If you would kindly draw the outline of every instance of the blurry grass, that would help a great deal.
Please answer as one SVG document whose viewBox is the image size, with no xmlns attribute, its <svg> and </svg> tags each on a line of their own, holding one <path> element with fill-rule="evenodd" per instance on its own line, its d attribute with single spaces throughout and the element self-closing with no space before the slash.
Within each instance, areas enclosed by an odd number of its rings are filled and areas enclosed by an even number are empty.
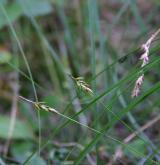
<svg viewBox="0 0 160 165">
<path fill-rule="evenodd" d="M 36 101 L 38 101 L 37 93 L 36 90 L 33 79 L 30 67 L 27 60 L 24 52 L 20 42 L 16 33 L 16 31 L 15 31 L 13 26 L 12 23 L 11 23 L 7 13 L 6 12 L 6 11 L 3 5 L 0 3 L 0 6 L 3 13 L 7 20 L 11 31 L 16 41 L 22 56 L 24 61 L 25 61 L 25 64 L 26 66 L 31 80 L 34 92 Z"/>
<path fill-rule="evenodd" d="M 160 88 L 160 83 L 158 83 L 153 87 L 151 88 L 141 96 L 138 98 L 137 98 L 128 105 L 127 106 L 127 107 L 120 111 L 118 115 L 113 117 L 111 121 L 101 130 L 102 134 L 98 135 L 97 136 L 94 140 L 93 138 L 93 142 L 92 146 L 96 144 L 97 140 L 100 139 L 103 134 L 117 122 L 117 117 L 120 118 L 125 115 L 125 114 L 131 110 L 137 105 L 143 101 L 146 97 L 150 95 L 156 91 Z M 96 102 L 100 99 L 105 95 L 114 89 L 114 88 L 119 87 L 120 83 L 120 81 L 123 85 L 124 81 L 128 81 L 131 80 L 131 76 L 133 80 L 135 77 L 137 73 L 137 69 L 136 71 L 135 68 L 133 73 L 129 73 L 129 75 L 125 76 L 127 77 L 121 80 L 112 87 L 108 88 L 110 89 L 108 90 L 97 97 L 92 101 L 83 109 L 79 112 L 75 114 L 75 115 L 70 118 L 73 119 L 81 113 L 87 110 L 88 110 L 89 106 L 90 106 Z M 57 131 L 59 132 L 60 130 L 71 122 L 74 122 L 72 121 L 67 121 L 54 131 L 52 134 L 51 138 L 49 138 L 42 148 L 51 140 L 49 139 L 53 139 L 53 135 L 54 137 L 56 133 L 57 135 Z M 86 154 L 88 151 L 89 153 L 90 145 L 87 145 L 84 150 L 83 154 L 80 155 L 77 160 L 76 163 L 80 161 Z M 144 70 L 149 69 L 159 62 L 160 60 L 160 59 L 157 59 L 155 60 L 144 67 Z M 32 157 L 35 153 L 32 154 L 30 158 L 26 160 L 24 164 L 28 162 Z M 140 70 L 139 68 L 138 70 Z"/>
<path fill-rule="evenodd" d="M 96 59 L 95 42 L 96 27 L 96 23 L 99 23 L 99 21 L 97 17 L 96 18 L 97 11 L 96 0 L 87 0 L 88 14 L 88 24 L 89 38 L 90 44 L 89 42 L 90 47 L 89 54 L 91 67 L 90 67 L 92 76 L 93 78 L 96 74 Z M 93 111 L 93 115 L 96 117 L 99 113 L 97 106 L 97 104 L 94 104 L 94 106 L 92 110 Z M 96 80 L 95 78 L 92 82 L 92 89 L 95 94 L 96 92 Z M 96 128 L 100 127 L 99 126 L 99 123 L 98 122 Z M 97 159 L 98 161 L 98 154 L 96 154 Z M 96 152 L 98 147 L 96 144 Z M 97 21 L 92 21 L 95 20 Z"/>
<path fill-rule="evenodd" d="M 122 143 L 122 141 L 109 135 L 109 130 L 114 129 L 113 127 L 120 119 L 125 126 L 130 128 L 129 124 L 125 124 L 122 119 L 129 112 L 134 109 L 137 105 L 142 104 L 145 99 L 153 93 L 158 91 L 160 87 L 160 84 L 158 83 L 142 94 L 141 96 L 134 100 L 127 99 L 126 104 L 123 108 L 119 110 L 119 113 L 115 114 L 114 107 L 115 103 L 124 92 L 126 96 L 130 96 L 130 90 L 125 88 L 127 83 L 132 84 L 140 71 L 137 67 L 139 65 L 132 67 L 124 78 L 119 80 L 116 78 L 114 82 L 113 80 L 116 75 L 115 69 L 118 62 L 121 66 L 123 64 L 123 60 L 128 58 L 136 53 L 136 50 L 131 53 L 120 58 L 118 56 L 114 50 L 110 50 L 111 53 L 107 54 L 109 49 L 113 48 L 109 46 L 105 46 L 106 42 L 103 37 L 100 33 L 100 25 L 98 15 L 98 6 L 95 0 L 93 1 L 89 0 L 85 2 L 88 6 L 89 15 L 84 19 L 89 20 L 87 30 L 89 33 L 89 42 L 86 44 L 90 45 L 89 62 L 89 67 L 91 71 L 91 79 L 86 81 L 92 84 L 92 88 L 96 94 L 96 95 L 93 99 L 89 98 L 89 103 L 84 101 L 84 105 L 81 110 L 70 117 L 66 114 L 61 116 L 67 118 L 66 123 L 63 118 L 58 122 L 62 125 L 57 126 L 56 130 L 51 131 L 50 135 L 47 139 L 42 145 L 40 149 L 42 151 L 56 135 L 61 132 L 63 128 L 72 123 L 78 124 L 91 130 L 91 132 L 95 132 L 95 137 L 93 137 L 90 143 L 84 145 L 84 149 L 77 157 L 74 164 L 79 164 L 82 159 L 88 154 L 93 147 L 95 147 L 102 137 L 106 137 L 116 142 L 129 149 L 137 157 L 144 157 L 147 155 L 144 155 L 128 145 Z M 37 36 L 38 35 L 43 46 L 43 52 L 48 51 L 45 56 L 46 60 L 51 60 L 49 53 L 53 59 L 54 63 L 55 63 L 54 67 L 48 67 L 52 81 L 58 89 L 57 92 L 60 87 L 62 92 L 61 96 L 63 97 L 64 86 L 64 82 L 69 82 L 66 77 L 68 76 L 62 63 L 58 53 L 56 52 L 47 39 L 43 31 L 37 21 L 33 16 L 29 15 L 28 14 L 28 18 L 31 22 L 36 31 Z M 67 56 L 70 63 L 68 66 L 73 75 L 80 76 L 81 72 L 81 62 L 78 57 L 78 53 L 73 39 L 74 33 L 72 26 L 69 22 L 68 18 L 65 14 L 64 10 L 62 6 L 56 6 L 56 12 L 58 13 L 63 25 L 64 31 L 64 39 L 67 46 L 68 50 Z M 94 128 L 88 126 L 75 120 L 81 114 L 86 112 L 91 111 L 90 114 L 94 113 L 94 119 L 91 123 Z M 29 67 L 24 54 L 24 58 L 29 74 L 29 76 L 19 69 L 10 64 L 9 65 L 19 72 L 23 76 L 27 78 L 31 82 L 34 89 L 34 93 L 36 93 L 35 86 L 45 88 L 44 85 L 40 85 L 34 81 Z M 96 46 L 95 48 L 96 40 L 97 37 L 100 43 L 101 61 L 104 69 L 96 75 Z M 131 3 L 136 3 L 131 1 L 130 2 L 130 6 L 138 24 L 142 31 L 146 30 L 144 25 L 136 5 Z M 105 114 L 109 115 L 108 109 L 112 113 L 110 120 L 108 120 L 106 125 L 101 125 L 100 119 L 104 112 L 103 113 L 101 109 L 97 111 L 98 107 L 93 105 L 98 105 L 101 104 L 105 106 L 103 108 L 106 113 Z M 98 94 L 97 85 L 96 81 L 101 78 L 104 73 L 104 82 L 101 83 L 104 84 L 105 90 L 104 90 Z M 158 58 L 153 58 L 149 64 L 143 69 L 147 71 L 153 68 L 160 62 Z M 151 163 L 156 163 L 152 158 L 157 154 L 157 150 L 152 150 L 154 151 L 153 155 L 146 160 L 146 162 Z M 23 164 L 28 164 L 31 159 L 37 152 L 36 150 L 31 156 L 26 159 Z M 79 97 L 77 92 L 77 95 L 70 99 L 71 101 L 66 108 L 66 111 L 69 111 L 68 107 L 73 103 L 73 99 Z M 149 53 L 154 55 L 159 50 L 159 46 L 157 46 Z M 111 57 L 113 63 L 109 64 L 109 61 L 103 61 L 103 58 L 109 59 L 109 54 L 115 57 Z M 112 76 L 111 78 L 114 83 L 107 84 L 107 77 Z M 110 94 L 109 100 L 105 103 L 101 100 Z M 11 24 L 9 25 L 16 39 L 17 39 L 16 33 Z M 18 39 L 17 41 L 23 56 L 24 52 Z M 67 90 L 67 97 L 75 88 Z M 82 139 L 80 136 L 79 140 L 83 139 L 88 134 L 85 134 Z M 83 98 L 79 98 L 80 102 L 83 103 Z M 120 16 L 125 8 L 126 10 L 125 6 L 121 12 L 120 10 Z M 62 84 L 58 86 L 58 80 Z M 56 68 L 58 71 L 55 76 Z M 98 158 L 98 151 L 96 154 Z M 59 76 L 60 73 L 63 76 Z M 130 131 L 133 132 L 133 129 Z M 38 97 L 36 100 L 38 101 Z M 109 75 L 108 70 L 110 73 Z M 53 77 L 52 72 L 54 75 Z"/>
<path fill-rule="evenodd" d="M 115 116 L 113 120 L 112 118 L 112 122 L 111 122 L 105 126 L 105 127 L 102 131 L 102 135 L 101 133 L 101 135 L 97 135 L 85 148 L 81 153 L 75 162 L 75 164 L 79 164 L 77 163 L 80 162 L 81 158 L 82 160 L 88 151 L 89 152 L 90 149 L 94 146 L 104 133 L 106 133 L 107 130 L 112 126 L 113 126 L 113 123 L 114 125 L 116 121 L 117 123 L 117 119 Z M 121 117 L 125 115 L 129 110 L 131 110 L 138 104 L 146 98 L 144 97 L 146 97 L 156 91 L 160 88 L 160 83 L 157 83 L 156 85 L 149 90 L 139 98 L 136 99 L 127 106 L 127 107 L 122 110 L 121 111 L 118 116 L 120 117 L 121 115 Z"/>
<path fill-rule="evenodd" d="M 2 3 L 0 3 L 0 7 L 2 11 L 8 22 L 8 24 L 10 28 L 11 32 L 13 35 L 17 43 L 19 49 L 21 53 L 23 59 L 27 68 L 28 72 L 32 85 L 34 93 L 35 99 L 38 103 L 38 98 L 36 89 L 33 78 L 31 70 L 28 62 L 24 52 L 21 44 L 19 39 L 13 26 L 4 7 Z M 40 153 L 41 139 L 41 123 L 40 114 L 38 110 L 38 120 L 39 134 L 39 138 L 38 149 Z"/>
<path fill-rule="evenodd" d="M 142 18 L 140 15 L 139 11 L 137 7 L 136 2 L 135 0 L 128 0 L 130 3 L 130 7 L 132 11 L 138 25 L 142 32 L 142 34 L 145 30 L 146 32 L 146 27 Z"/>
</svg>

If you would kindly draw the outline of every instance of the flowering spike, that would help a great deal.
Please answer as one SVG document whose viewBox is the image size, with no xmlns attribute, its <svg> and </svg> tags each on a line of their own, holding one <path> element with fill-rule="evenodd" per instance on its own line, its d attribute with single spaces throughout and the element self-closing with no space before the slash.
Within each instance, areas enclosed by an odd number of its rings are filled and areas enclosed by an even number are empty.
<svg viewBox="0 0 160 165">
<path fill-rule="evenodd" d="M 79 77 L 75 78 L 72 76 L 71 77 L 75 82 L 78 88 L 92 95 L 93 95 L 93 93 L 92 89 L 90 89 L 89 85 L 85 82 L 83 77 Z"/>
<path fill-rule="evenodd" d="M 155 37 L 160 33 L 160 27 L 147 41 L 146 43 L 141 46 L 142 50 L 143 50 L 143 54 L 141 55 L 140 60 L 142 60 L 141 68 L 142 68 L 149 63 L 149 52 L 150 46 Z M 144 73 L 142 73 L 138 78 L 135 83 L 134 90 L 133 88 L 132 95 L 130 96 L 134 97 L 137 97 L 140 91 L 140 89 L 143 83 L 144 77 Z"/>
</svg>

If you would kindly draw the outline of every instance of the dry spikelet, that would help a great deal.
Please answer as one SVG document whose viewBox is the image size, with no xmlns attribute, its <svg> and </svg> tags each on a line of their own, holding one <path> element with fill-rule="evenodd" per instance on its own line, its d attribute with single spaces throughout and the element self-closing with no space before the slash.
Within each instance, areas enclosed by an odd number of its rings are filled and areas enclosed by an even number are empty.
<svg viewBox="0 0 160 165">
<path fill-rule="evenodd" d="M 28 102 L 34 105 L 34 107 L 38 110 L 43 110 L 49 112 L 53 112 L 58 113 L 58 111 L 57 110 L 46 105 L 45 104 L 44 102 L 35 102 L 25 98 L 21 96 L 19 96 L 19 98 Z"/>
<path fill-rule="evenodd" d="M 151 36 L 147 41 L 147 42 L 142 45 L 141 48 L 143 50 L 143 54 L 141 55 L 140 60 L 142 61 L 141 68 L 142 68 L 147 64 L 149 63 L 149 51 L 151 44 L 155 38 L 160 32 L 160 28 L 152 35 Z M 132 98 L 135 97 L 137 97 L 140 91 L 140 89 L 143 83 L 144 77 L 144 73 L 141 71 L 142 72 L 136 81 L 135 84 L 134 88 L 132 92 Z"/>
<path fill-rule="evenodd" d="M 139 76 L 135 83 L 134 90 L 133 88 L 132 95 L 130 96 L 134 97 L 138 96 L 138 95 L 140 91 L 140 89 L 144 79 L 144 74 L 140 75 L 142 76 Z"/>
<path fill-rule="evenodd" d="M 43 110 L 49 112 L 53 112 L 57 113 L 57 109 L 56 111 L 55 109 L 50 107 L 46 105 L 44 104 L 46 103 L 37 102 L 33 104 L 35 105 L 33 106 L 35 106 L 37 110 Z"/>
<path fill-rule="evenodd" d="M 92 95 L 93 95 L 93 91 L 92 90 L 86 82 L 85 82 L 83 77 L 78 77 L 76 78 L 72 76 L 71 77 L 74 81 L 79 89 L 84 91 Z"/>
</svg>

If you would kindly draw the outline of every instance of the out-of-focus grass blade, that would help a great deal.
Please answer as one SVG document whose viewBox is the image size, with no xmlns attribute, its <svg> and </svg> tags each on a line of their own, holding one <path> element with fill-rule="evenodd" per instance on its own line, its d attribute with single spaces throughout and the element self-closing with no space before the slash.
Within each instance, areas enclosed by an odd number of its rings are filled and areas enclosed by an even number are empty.
<svg viewBox="0 0 160 165">
<path fill-rule="evenodd" d="M 120 111 L 119 115 L 118 113 L 119 118 L 121 118 L 128 112 L 134 109 L 134 107 L 143 101 L 146 97 L 159 90 L 160 88 L 160 83 L 158 83 L 146 92 L 140 97 L 136 99 L 127 106 L 127 107 Z M 98 141 L 102 136 L 102 134 L 98 135 L 87 145 L 86 146 L 84 150 L 83 150 L 75 161 L 74 164 L 78 164 L 84 157 L 92 148 Z M 113 117 L 111 122 L 107 124 L 103 130 L 100 132 L 103 132 L 104 135 L 110 127 L 111 128 L 117 121 L 118 120 L 114 117 Z M 148 161 L 156 163 L 154 161 L 149 159 Z"/>
</svg>

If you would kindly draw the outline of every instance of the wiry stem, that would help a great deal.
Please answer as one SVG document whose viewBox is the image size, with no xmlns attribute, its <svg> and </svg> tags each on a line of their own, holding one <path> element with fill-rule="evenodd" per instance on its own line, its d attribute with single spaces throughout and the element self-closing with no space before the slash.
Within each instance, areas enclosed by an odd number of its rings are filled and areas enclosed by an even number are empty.
<svg viewBox="0 0 160 165">
<path fill-rule="evenodd" d="M 36 102 L 30 100 L 25 98 L 26 97 L 20 96 L 19 97 L 19 98 L 30 103 L 35 104 Z"/>
</svg>

